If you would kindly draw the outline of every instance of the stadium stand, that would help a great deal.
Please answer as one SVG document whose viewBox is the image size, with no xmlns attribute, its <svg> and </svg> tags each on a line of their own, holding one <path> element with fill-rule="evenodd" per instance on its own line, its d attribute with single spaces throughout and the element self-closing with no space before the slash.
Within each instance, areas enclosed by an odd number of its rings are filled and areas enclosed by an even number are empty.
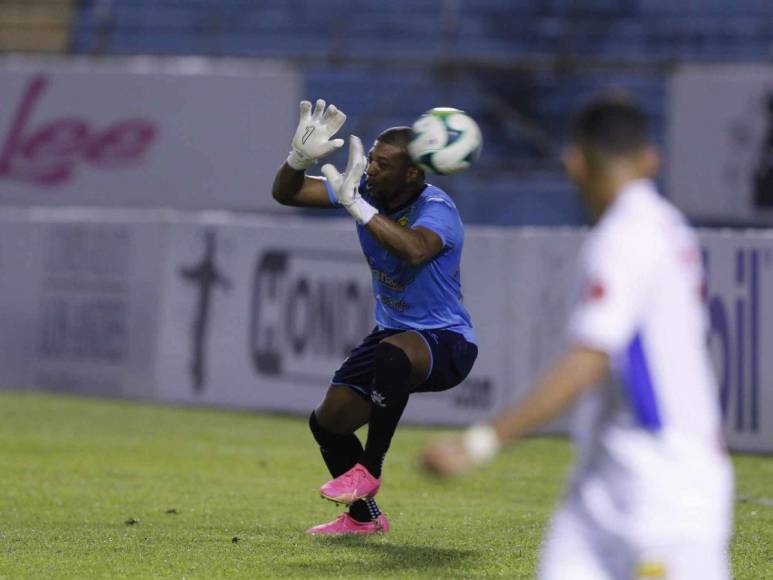
<svg viewBox="0 0 773 580">
<path fill-rule="evenodd" d="M 484 152 L 475 172 L 455 179 L 449 186 L 466 205 L 466 218 L 472 223 L 542 224 L 577 223 L 583 219 L 559 170 L 560 143 L 570 105 L 611 85 L 635 93 L 655 120 L 656 138 L 663 144 L 667 71 L 680 59 L 712 62 L 768 59 L 773 53 L 773 3 L 763 0 L 693 0 L 678 2 L 667 0 L 522 0 L 506 3 L 496 0 L 397 0 L 387 3 L 360 0 L 84 0 L 77 3 L 70 46 L 77 53 L 194 55 L 289 59 L 303 68 L 308 97 L 322 96 L 342 107 L 356 123 L 348 128 L 369 140 L 383 127 L 401 123 L 440 103 L 465 109 L 481 122 L 485 136 Z M 48 0 L 51 6 L 66 5 Z"/>
<path fill-rule="evenodd" d="M 4 0 L 0 5 L 0 51 L 33 52 L 63 52 L 68 49 L 73 8 L 73 0 Z"/>
</svg>

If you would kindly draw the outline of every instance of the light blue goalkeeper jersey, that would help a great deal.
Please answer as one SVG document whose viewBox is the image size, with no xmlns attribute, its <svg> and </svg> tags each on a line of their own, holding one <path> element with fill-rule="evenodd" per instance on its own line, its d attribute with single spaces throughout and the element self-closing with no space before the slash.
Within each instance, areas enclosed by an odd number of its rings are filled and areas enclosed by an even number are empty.
<svg viewBox="0 0 773 580">
<path fill-rule="evenodd" d="M 381 327 L 395 329 L 445 329 L 460 333 L 470 342 L 476 342 L 469 315 L 463 304 L 460 274 L 460 262 L 464 239 L 463 227 L 456 205 L 443 190 L 428 184 L 417 199 L 411 204 L 388 214 L 372 200 L 365 187 L 364 177 L 359 189 L 362 197 L 403 227 L 423 227 L 436 233 L 443 240 L 443 249 L 431 260 L 419 266 L 413 266 L 390 253 L 378 243 L 364 227 L 358 224 L 357 230 L 362 249 L 372 273 L 372 283 L 375 299 L 375 321 Z M 331 203 L 338 205 L 330 185 L 325 182 Z"/>
</svg>

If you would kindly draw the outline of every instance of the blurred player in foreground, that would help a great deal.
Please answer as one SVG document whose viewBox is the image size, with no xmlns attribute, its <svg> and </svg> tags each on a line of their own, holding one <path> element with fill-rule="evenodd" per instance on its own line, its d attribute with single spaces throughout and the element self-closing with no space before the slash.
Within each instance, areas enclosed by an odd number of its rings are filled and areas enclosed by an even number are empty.
<svg viewBox="0 0 773 580">
<path fill-rule="evenodd" d="M 343 206 L 356 221 L 361 247 L 372 273 L 376 307 L 376 327 L 353 351 L 334 375 L 325 398 L 310 416 L 310 428 L 333 479 L 319 489 L 323 497 L 351 507 L 333 521 L 307 530 L 312 534 L 367 534 L 388 532 L 389 525 L 373 498 L 380 487 L 383 461 L 411 392 L 447 390 L 457 385 L 469 374 L 477 354 L 476 341 L 467 312 L 461 302 L 460 263 L 464 234 L 458 211 L 446 192 L 424 182 L 424 173 L 412 161 L 407 150 L 413 132 L 407 126 L 389 129 L 380 134 L 365 159 L 359 138 L 351 136 L 348 164 L 342 175 L 329 163 L 321 168 L 326 179 L 304 175 L 311 163 L 344 145 L 341 139 L 330 140 L 347 118 L 332 105 L 325 109 L 325 102 L 319 99 L 312 113 L 310 102 L 302 101 L 300 120 L 288 159 L 278 171 L 273 186 L 273 197 L 284 205 L 333 208 Z M 354 431 L 368 423 L 368 434 L 364 449 Z"/>
<path fill-rule="evenodd" d="M 729 578 L 727 547 L 731 532 L 733 472 L 723 444 L 717 386 L 707 350 L 701 253 L 695 236 L 679 212 L 658 194 L 651 179 L 659 166 L 658 154 L 647 138 L 647 117 L 634 103 L 609 97 L 592 103 L 578 114 L 564 161 L 569 177 L 577 184 L 596 223 L 580 253 L 580 294 L 568 324 L 568 350 L 519 404 L 507 409 L 490 424 L 471 427 L 462 436 L 431 442 L 423 453 L 423 465 L 441 476 L 461 473 L 493 457 L 501 445 L 525 435 L 562 413 L 579 398 L 573 436 L 578 456 L 566 493 L 553 518 L 542 548 L 539 578 L 560 580 L 654 578 L 709 580 Z"/>
</svg>

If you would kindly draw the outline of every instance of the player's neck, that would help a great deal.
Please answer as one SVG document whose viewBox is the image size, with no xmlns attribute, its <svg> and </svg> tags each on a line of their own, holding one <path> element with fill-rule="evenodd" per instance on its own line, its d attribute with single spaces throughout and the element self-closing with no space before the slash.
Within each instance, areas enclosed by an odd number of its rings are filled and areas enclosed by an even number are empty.
<svg viewBox="0 0 773 580">
<path fill-rule="evenodd" d="M 423 183 L 405 190 L 391 199 L 385 200 L 384 207 L 388 213 L 392 213 L 406 207 L 415 201 L 427 185 Z"/>
<path fill-rule="evenodd" d="M 627 170 L 626 168 L 621 168 L 617 170 L 606 170 L 604 174 L 594 181 L 590 188 L 591 194 L 588 200 L 589 209 L 594 222 L 596 222 L 603 214 L 616 200 L 626 188 L 629 184 L 647 177 L 638 171 Z"/>
</svg>

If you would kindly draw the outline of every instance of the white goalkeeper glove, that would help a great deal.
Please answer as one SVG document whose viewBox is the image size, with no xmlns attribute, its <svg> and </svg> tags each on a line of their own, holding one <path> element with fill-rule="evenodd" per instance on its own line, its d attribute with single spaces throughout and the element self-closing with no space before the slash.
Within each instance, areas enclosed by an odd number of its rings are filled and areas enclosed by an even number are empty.
<svg viewBox="0 0 773 580">
<path fill-rule="evenodd" d="M 359 138 L 353 135 L 350 138 L 349 158 L 343 175 L 339 173 L 332 164 L 325 164 L 321 169 L 322 173 L 327 179 L 332 188 L 336 198 L 341 204 L 359 224 L 366 225 L 379 211 L 364 200 L 357 190 L 367 166 L 367 160 L 363 154 L 363 147 Z"/>
<path fill-rule="evenodd" d="M 343 146 L 344 139 L 330 139 L 341 127 L 346 119 L 346 115 L 332 104 L 325 109 L 325 100 L 317 99 L 313 114 L 311 110 L 311 103 L 305 100 L 300 102 L 300 119 L 291 143 L 292 149 L 286 161 L 291 168 L 298 171 L 305 170 L 320 158 Z"/>
</svg>

